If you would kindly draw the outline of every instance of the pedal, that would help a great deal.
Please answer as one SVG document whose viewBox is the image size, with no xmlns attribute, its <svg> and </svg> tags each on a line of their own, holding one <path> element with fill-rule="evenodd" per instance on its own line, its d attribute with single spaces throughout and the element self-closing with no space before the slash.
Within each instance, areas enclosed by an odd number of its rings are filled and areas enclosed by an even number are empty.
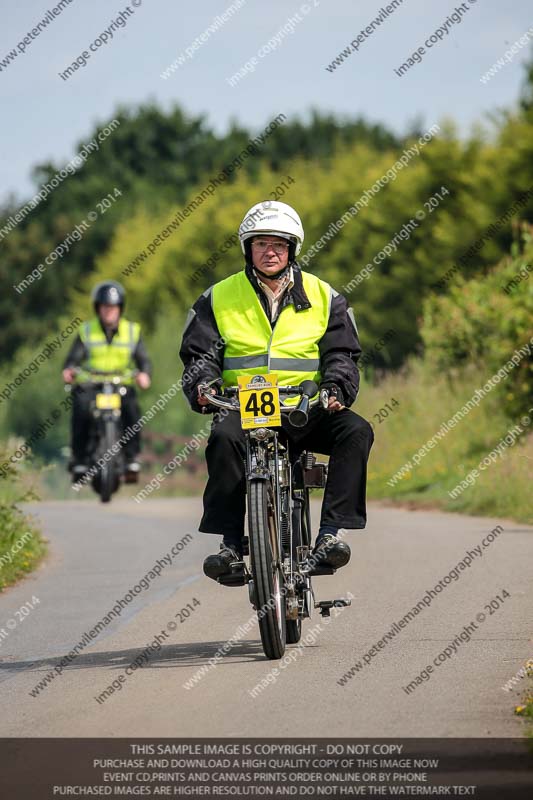
<svg viewBox="0 0 533 800">
<path fill-rule="evenodd" d="M 330 609 L 333 607 L 346 607 L 351 605 L 351 600 L 347 600 L 343 598 L 338 599 L 322 601 L 315 603 L 314 607 L 320 609 L 320 614 L 324 617 L 330 617 Z"/>
<path fill-rule="evenodd" d="M 231 564 L 231 572 L 225 575 L 222 575 L 217 578 L 217 582 L 226 586 L 244 586 L 250 579 L 250 574 L 248 571 L 244 562 L 240 561 L 241 562 L 235 562 Z"/>
<path fill-rule="evenodd" d="M 304 483 L 307 488 L 323 488 L 326 486 L 327 476 L 327 464 L 319 462 L 314 464 L 311 468 L 306 468 L 304 471 Z"/>
<path fill-rule="evenodd" d="M 255 587 L 254 582 L 251 578 L 248 583 L 249 600 L 254 610 L 257 610 L 258 606 L 257 600 L 255 592 Z"/>
</svg>

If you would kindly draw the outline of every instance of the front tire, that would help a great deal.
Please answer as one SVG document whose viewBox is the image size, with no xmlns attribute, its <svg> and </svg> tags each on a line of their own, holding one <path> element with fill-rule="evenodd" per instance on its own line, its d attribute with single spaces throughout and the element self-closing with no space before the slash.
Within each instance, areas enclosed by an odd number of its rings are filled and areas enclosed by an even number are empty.
<svg viewBox="0 0 533 800">
<path fill-rule="evenodd" d="M 110 501 L 113 494 L 118 489 L 117 458 L 114 454 L 109 460 L 105 462 L 100 471 L 99 480 L 99 492 L 102 503 L 106 503 Z M 117 438 L 116 424 L 114 420 L 107 420 L 105 423 L 105 430 L 102 444 L 103 453 L 107 453 L 115 445 Z"/>
<path fill-rule="evenodd" d="M 287 635 L 285 595 L 283 589 L 283 576 L 278 545 L 278 531 L 273 489 L 269 480 L 253 479 L 248 484 L 249 543 L 252 574 L 254 584 L 260 633 L 264 652 L 268 659 L 279 659 L 284 655 Z"/>
</svg>

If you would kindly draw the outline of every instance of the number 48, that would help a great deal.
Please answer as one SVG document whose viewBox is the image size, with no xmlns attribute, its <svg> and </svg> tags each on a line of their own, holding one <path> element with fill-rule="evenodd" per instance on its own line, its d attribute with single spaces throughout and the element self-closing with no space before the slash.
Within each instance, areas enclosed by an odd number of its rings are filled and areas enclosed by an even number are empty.
<svg viewBox="0 0 533 800">
<path fill-rule="evenodd" d="M 245 410 L 248 412 L 252 412 L 255 417 L 262 416 L 268 416 L 274 414 L 273 394 L 269 391 L 264 391 L 259 395 L 261 403 L 258 403 L 258 396 L 255 392 L 251 394 L 245 406 Z"/>
</svg>

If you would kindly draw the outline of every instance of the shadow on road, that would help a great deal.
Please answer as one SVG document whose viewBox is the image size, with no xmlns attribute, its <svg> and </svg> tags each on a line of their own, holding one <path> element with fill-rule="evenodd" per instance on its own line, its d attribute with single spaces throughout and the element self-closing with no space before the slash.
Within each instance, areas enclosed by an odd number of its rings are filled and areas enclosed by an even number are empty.
<svg viewBox="0 0 533 800">
<path fill-rule="evenodd" d="M 184 643 L 162 646 L 160 650 L 149 654 L 148 661 L 143 661 L 142 668 L 161 668 L 178 667 L 197 668 L 206 663 L 218 653 L 222 653 L 222 648 L 227 644 L 226 640 L 216 641 Z M 64 668 L 63 672 L 74 669 L 102 667 L 114 669 L 126 669 L 145 648 L 140 647 L 124 650 L 104 651 L 77 655 L 75 660 Z M 229 652 L 218 661 L 219 666 L 225 662 L 236 663 L 265 660 L 260 640 L 244 640 L 236 643 Z M 5 672 L 44 671 L 48 672 L 54 669 L 66 654 L 40 659 L 33 659 L 29 661 L 0 661 L 0 675 Z"/>
</svg>

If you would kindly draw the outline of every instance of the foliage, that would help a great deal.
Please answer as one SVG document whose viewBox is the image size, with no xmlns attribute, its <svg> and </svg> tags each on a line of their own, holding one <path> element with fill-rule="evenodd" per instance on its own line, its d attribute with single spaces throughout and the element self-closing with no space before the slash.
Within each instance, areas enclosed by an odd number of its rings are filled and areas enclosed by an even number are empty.
<svg viewBox="0 0 533 800">
<path fill-rule="evenodd" d="M 389 499 L 415 507 L 437 507 L 443 510 L 513 519 L 533 524 L 530 496 L 533 455 L 533 434 L 525 434 L 479 473 L 479 477 L 453 500 L 448 494 L 490 453 L 506 434 L 511 424 L 501 405 L 498 390 L 491 392 L 418 460 L 418 466 L 412 458 L 467 401 L 486 380 L 486 369 L 473 365 L 463 368 L 460 378 L 451 384 L 444 374 L 437 375 L 421 359 L 411 359 L 401 373 L 388 374 L 377 386 L 363 382 L 354 410 L 370 421 L 375 426 L 375 441 L 369 458 L 368 491 L 370 499 Z M 400 403 L 386 418 L 382 415 L 374 416 L 393 397 Z M 388 482 L 409 460 L 413 468 L 392 486 Z"/>
<path fill-rule="evenodd" d="M 0 479 L 0 557 L 0 592 L 6 587 L 23 575 L 32 571 L 45 552 L 45 544 L 34 522 L 18 508 L 19 503 L 35 498 L 34 493 L 23 488 L 19 471 L 16 467 L 10 465 L 5 476 Z M 5 448 L 0 447 L 0 463 L 4 463 L 8 454 Z"/>
<path fill-rule="evenodd" d="M 499 396 L 501 405 L 513 418 L 531 408 L 533 395 L 533 244 L 530 226 L 522 226 L 523 252 L 504 259 L 485 275 L 466 281 L 461 277 L 445 296 L 430 296 L 425 305 L 424 320 L 421 333 L 426 349 L 426 357 L 436 370 L 452 371 L 469 363 L 483 364 L 487 380 L 507 363 L 515 351 L 529 346 L 529 352 L 503 381 Z"/>
<path fill-rule="evenodd" d="M 0 263 L 0 280 L 9 289 L 0 298 L 0 308 L 5 334 L 0 345 L 0 358 L 10 358 L 23 343 L 38 341 L 55 329 L 56 319 L 63 311 L 72 289 L 92 273 L 96 259 L 108 251 L 116 229 L 122 225 L 131 231 L 135 209 L 144 208 L 155 218 L 174 204 L 182 205 L 195 187 L 203 188 L 210 178 L 235 159 L 255 133 L 233 124 L 225 136 L 217 136 L 208 126 L 203 116 L 188 117 L 178 106 L 166 113 L 151 104 L 134 110 L 119 108 L 113 119 L 121 123 L 88 156 L 86 162 L 75 174 L 69 175 L 9 233 L 1 239 L 3 257 Z M 380 125 L 371 125 L 360 119 L 339 119 L 314 112 L 307 121 L 288 120 L 266 138 L 257 155 L 244 161 L 242 169 L 253 177 L 266 165 L 276 172 L 298 155 L 310 161 L 328 158 L 339 146 L 348 142 L 369 142 L 376 151 L 399 144 L 399 139 Z M 97 203 L 117 187 L 123 194 L 72 246 L 67 254 L 47 267 L 42 277 L 19 294 L 13 289 L 45 259 L 91 211 L 98 211 Z M 36 192 L 66 165 L 47 163 L 37 165 L 33 171 Z M 0 229 L 25 203 L 11 197 L 0 211 Z M 96 126 L 84 141 L 76 144 L 74 155 L 104 131 L 109 120 Z M 226 185 L 230 186 L 234 178 L 231 174 Z"/>
</svg>

